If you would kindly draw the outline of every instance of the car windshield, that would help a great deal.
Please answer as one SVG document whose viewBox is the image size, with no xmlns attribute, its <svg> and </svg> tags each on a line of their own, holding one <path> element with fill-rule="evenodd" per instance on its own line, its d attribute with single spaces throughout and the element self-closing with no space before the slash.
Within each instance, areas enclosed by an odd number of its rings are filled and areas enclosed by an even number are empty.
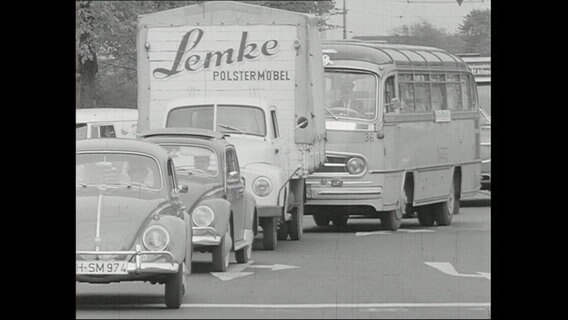
<svg viewBox="0 0 568 320">
<path fill-rule="evenodd" d="M 153 159 L 148 156 L 133 154 L 109 153 L 81 153 L 76 155 L 76 184 L 84 186 L 100 185 L 111 186 L 124 186 L 129 187 L 136 186 L 151 190 L 159 190 L 163 187 L 158 163 Z"/>
<path fill-rule="evenodd" d="M 325 116 L 335 120 L 344 119 L 365 120 L 372 120 L 376 118 L 377 106 L 377 82 L 376 77 L 369 73 L 330 69 L 325 71 L 325 99 L 326 103 Z"/>
<path fill-rule="evenodd" d="M 219 171 L 217 155 L 211 150 L 207 148 L 194 146 L 172 145 L 160 145 L 171 153 L 177 173 L 180 174 L 208 176 L 217 176 Z"/>
<path fill-rule="evenodd" d="M 214 114 L 214 105 L 199 105 L 197 106 L 186 106 L 177 108 L 170 111 L 167 121 L 167 127 L 199 128 L 219 131 L 231 134 L 245 134 L 261 136 L 266 136 L 266 126 L 264 112 L 261 108 L 251 106 L 239 105 L 217 105 L 217 128 L 213 128 Z"/>
</svg>

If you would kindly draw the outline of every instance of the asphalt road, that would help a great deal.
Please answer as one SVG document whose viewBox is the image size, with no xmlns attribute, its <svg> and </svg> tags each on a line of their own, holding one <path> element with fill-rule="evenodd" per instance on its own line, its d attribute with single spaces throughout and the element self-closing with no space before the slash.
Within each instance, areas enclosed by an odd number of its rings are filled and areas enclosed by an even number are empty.
<svg viewBox="0 0 568 320">
<path fill-rule="evenodd" d="M 92 284 L 77 283 L 76 288 L 76 318 L 487 318 L 491 317 L 490 220 L 489 193 L 482 193 L 477 197 L 463 202 L 460 214 L 455 216 L 451 226 L 420 228 L 417 219 L 405 219 L 398 232 L 382 231 L 378 220 L 350 218 L 346 227 L 317 227 L 310 216 L 305 216 L 303 238 L 299 241 L 280 241 L 275 251 L 262 251 L 261 240 L 257 235 L 251 261 L 247 264 L 235 264 L 234 256 L 227 274 L 211 274 L 210 254 L 195 254 L 192 275 L 187 278 L 185 297 L 181 309 L 166 310 L 163 299 L 164 286 L 145 283 Z"/>
</svg>

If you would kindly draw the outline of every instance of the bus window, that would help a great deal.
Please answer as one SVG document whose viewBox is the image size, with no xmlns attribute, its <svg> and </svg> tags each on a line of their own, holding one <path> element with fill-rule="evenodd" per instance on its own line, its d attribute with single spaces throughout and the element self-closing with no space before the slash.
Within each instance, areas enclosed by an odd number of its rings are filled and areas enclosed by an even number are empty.
<svg viewBox="0 0 568 320">
<path fill-rule="evenodd" d="M 462 110 L 462 104 L 461 91 L 459 79 L 459 74 L 448 74 L 447 77 L 446 89 L 447 91 L 447 101 L 448 109 L 453 110 Z"/>
<path fill-rule="evenodd" d="M 341 71 L 332 71 L 328 70 L 325 74 L 326 82 L 326 86 L 325 99 L 327 108 L 326 117 L 331 118 L 346 118 L 360 120 L 371 120 L 376 118 L 377 112 L 377 79 L 373 74 L 368 73 Z"/>
<path fill-rule="evenodd" d="M 430 87 L 429 83 L 415 83 L 415 111 L 418 112 L 426 112 L 431 110 L 430 105 Z"/>
<path fill-rule="evenodd" d="M 407 113 L 415 111 L 414 98 L 414 86 L 412 82 L 414 76 L 410 73 L 400 73 L 398 77 L 399 83 L 399 89 L 401 100 L 401 113 Z"/>
<path fill-rule="evenodd" d="M 463 110 L 472 110 L 474 104 L 472 92 L 473 88 L 471 75 L 467 74 L 462 74 L 462 78 L 461 85 L 462 83 L 463 103 Z"/>
<path fill-rule="evenodd" d="M 385 81 L 385 89 L 384 96 L 385 100 L 384 103 L 386 112 L 399 112 L 395 110 L 394 111 L 391 105 L 391 100 L 396 97 L 395 91 L 394 80 L 394 76 L 389 76 Z"/>
<path fill-rule="evenodd" d="M 87 137 L 87 124 L 85 123 L 79 123 L 77 124 L 76 125 L 76 140 L 86 139 Z"/>
<path fill-rule="evenodd" d="M 441 110 L 446 109 L 446 103 L 445 99 L 446 95 L 445 84 L 445 78 L 443 74 L 433 74 L 431 77 L 432 82 L 431 84 L 431 88 L 432 110 Z"/>
</svg>

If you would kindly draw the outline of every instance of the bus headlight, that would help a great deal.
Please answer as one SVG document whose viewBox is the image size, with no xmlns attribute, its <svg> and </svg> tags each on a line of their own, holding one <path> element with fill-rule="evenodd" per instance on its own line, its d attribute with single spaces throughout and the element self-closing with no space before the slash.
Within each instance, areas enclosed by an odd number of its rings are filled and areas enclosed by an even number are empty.
<svg viewBox="0 0 568 320">
<path fill-rule="evenodd" d="M 154 225 L 147 228 L 144 233 L 142 239 L 143 239 L 143 243 L 146 248 L 151 251 L 161 251 L 165 249 L 169 244 L 170 238 L 168 231 L 163 227 L 158 225 Z"/>
<path fill-rule="evenodd" d="M 272 185 L 271 181 L 267 177 L 261 176 L 254 180 L 252 187 L 254 193 L 259 196 L 262 197 L 269 195 L 272 190 Z"/>
<path fill-rule="evenodd" d="M 210 207 L 206 206 L 203 205 L 198 207 L 193 211 L 192 218 L 194 224 L 198 227 L 205 227 L 210 226 L 213 221 L 215 216 L 213 211 Z"/>
<path fill-rule="evenodd" d="M 347 169 L 350 174 L 359 174 L 365 171 L 365 163 L 362 159 L 357 157 L 353 157 L 348 160 L 347 165 Z"/>
</svg>

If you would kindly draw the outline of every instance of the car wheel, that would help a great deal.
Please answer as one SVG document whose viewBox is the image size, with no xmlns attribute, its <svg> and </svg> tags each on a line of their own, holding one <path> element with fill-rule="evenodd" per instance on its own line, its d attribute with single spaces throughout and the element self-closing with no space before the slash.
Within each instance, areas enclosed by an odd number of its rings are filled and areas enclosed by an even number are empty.
<svg viewBox="0 0 568 320">
<path fill-rule="evenodd" d="M 450 225 L 454 214 L 458 214 L 460 205 L 459 202 L 459 195 L 457 195 L 455 185 L 456 181 L 455 178 L 453 184 L 452 182 L 450 193 L 447 200 L 445 202 L 434 205 L 434 217 L 438 226 L 446 226 Z"/>
<path fill-rule="evenodd" d="M 428 206 L 421 206 L 416 208 L 418 221 L 419 221 L 420 226 L 429 227 L 434 225 L 434 217 L 433 212 L 431 206 L 427 205 Z"/>
<path fill-rule="evenodd" d="M 331 220 L 334 226 L 345 226 L 347 223 L 349 216 L 344 214 L 331 218 Z"/>
<path fill-rule="evenodd" d="M 212 256 L 213 272 L 225 272 L 229 266 L 230 250 L 227 249 L 227 247 L 230 247 L 231 238 L 230 233 L 230 229 L 227 225 L 227 230 L 225 234 L 221 239 L 220 244 L 213 249 Z"/>
<path fill-rule="evenodd" d="M 263 246 L 265 250 L 274 250 L 276 246 L 277 242 L 277 221 L 278 217 L 270 217 L 263 219 L 262 223 L 263 235 Z"/>
<path fill-rule="evenodd" d="M 381 224 L 383 228 L 383 229 L 395 231 L 400 227 L 402 220 L 402 215 L 401 210 L 395 209 L 397 210 L 386 211 L 381 214 Z"/>
<path fill-rule="evenodd" d="M 252 242 L 251 244 L 235 252 L 235 256 L 237 264 L 238 263 L 246 263 L 250 260 L 252 253 Z"/>
<path fill-rule="evenodd" d="M 184 277 L 183 272 L 183 262 L 179 266 L 178 272 L 172 275 L 168 275 L 166 279 L 165 286 L 165 301 L 167 308 L 173 309 L 177 309 L 181 306 L 182 298 L 184 291 L 184 285 L 183 281 Z"/>
<path fill-rule="evenodd" d="M 289 225 L 289 229 L 290 239 L 295 241 L 300 240 L 303 234 L 303 224 L 304 208 L 303 204 L 293 209 L 291 213 L 292 214 L 292 218 L 289 222 L 288 220 Z"/>
<path fill-rule="evenodd" d="M 313 219 L 317 226 L 328 226 L 331 220 L 330 218 L 323 214 L 319 213 L 313 213 Z"/>
<path fill-rule="evenodd" d="M 284 221 L 278 224 L 277 237 L 278 240 L 287 240 L 289 232 L 290 226 L 290 225 L 289 221 Z"/>
</svg>

